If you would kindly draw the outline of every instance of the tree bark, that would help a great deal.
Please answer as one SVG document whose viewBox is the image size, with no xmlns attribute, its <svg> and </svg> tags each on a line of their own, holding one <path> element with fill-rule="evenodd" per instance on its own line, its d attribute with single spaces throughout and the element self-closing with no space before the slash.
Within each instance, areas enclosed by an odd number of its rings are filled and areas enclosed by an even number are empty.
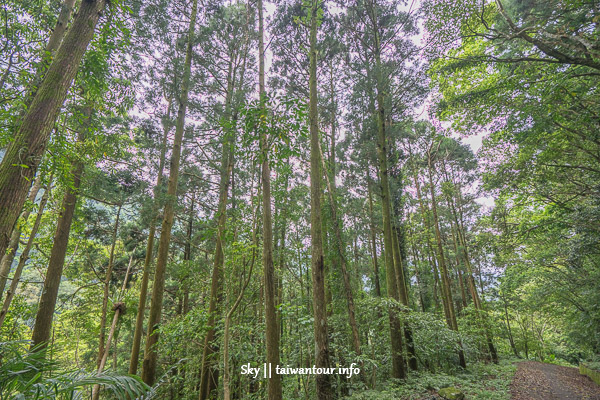
<svg viewBox="0 0 600 400">
<path fill-rule="evenodd" d="M 231 319 L 234 313 L 241 302 L 252 275 L 253 268 L 255 263 L 257 243 L 257 223 L 258 205 L 253 217 L 253 228 L 252 243 L 253 245 L 249 271 L 246 280 L 244 281 L 236 300 L 226 316 L 224 326 L 223 362 L 223 378 L 224 400 L 230 400 L 231 398 L 230 378 L 229 365 L 229 353 L 230 329 Z"/>
<path fill-rule="evenodd" d="M 9 238 L 24 204 L 32 181 L 46 147 L 50 134 L 76 73 L 81 60 L 93 36 L 97 22 L 106 4 L 106 0 L 86 0 L 81 3 L 77 16 L 64 38 L 41 84 L 15 133 L 14 140 L 0 164 L 0 254 L 4 254 L 8 246 Z M 46 333 L 38 337 L 45 338 Z"/>
<path fill-rule="evenodd" d="M 101 350 L 103 350 L 97 370 L 97 374 L 100 374 L 103 370 L 107 362 L 111 341 L 115 333 L 119 318 L 124 312 L 124 303 L 118 303 L 113 308 L 115 313 L 114 314 L 113 319 L 109 333 L 106 347 Z M 131 268 L 133 264 L 133 260 L 135 249 L 134 247 L 131 253 L 128 265 L 121 289 L 120 296 L 121 299 L 126 287 Z M 98 400 L 100 385 L 94 385 L 92 392 L 92 400 Z M 116 339 L 115 342 L 115 348 L 112 352 L 116 352 Z"/>
<path fill-rule="evenodd" d="M 375 293 L 377 297 L 381 297 L 381 289 L 379 277 L 379 272 L 377 255 L 376 236 L 374 221 L 373 209 L 372 192 L 370 178 L 367 174 L 368 197 L 369 207 L 369 223 L 371 239 L 371 247 L 373 263 L 374 273 Z"/>
<path fill-rule="evenodd" d="M 159 244 L 148 325 L 148 329 L 142 371 L 142 380 L 149 385 L 153 385 L 155 379 L 157 359 L 157 351 L 156 346 L 159 339 L 159 328 L 161 320 L 166 268 L 170 244 L 171 233 L 174 217 L 174 209 L 176 201 L 182 141 L 184 132 L 189 90 L 192 60 L 192 54 L 197 14 L 197 0 L 193 0 L 190 18 L 182 83 L 180 95 L 178 99 L 179 103 L 173 147 L 170 163 L 170 173 Z"/>
<path fill-rule="evenodd" d="M 0 299 L 2 298 L 10 270 L 18 249 L 21 233 L 20 226 L 16 225 L 12 232 L 7 252 L 2 256 L 0 256 L 1 260 L 0 267 Z M 32 187 L 29 194 L 28 200 L 33 203 L 34 202 L 41 187 L 41 182 L 42 178 L 41 174 L 38 174 Z M 24 223 L 28 220 L 28 219 L 32 210 L 28 209 L 22 213 L 21 217 Z"/>
<path fill-rule="evenodd" d="M 0 328 L 4 321 L 13 298 L 16 293 L 21 274 L 26 262 L 29 258 L 29 254 L 35 240 L 36 235 L 41 223 L 42 216 L 49 197 L 53 177 L 51 176 L 41 199 L 35 221 L 31 230 L 29 238 L 25 247 L 19 258 L 19 262 L 13 276 L 11 285 L 8 291 L 1 311 L 0 312 Z"/>
<path fill-rule="evenodd" d="M 71 172 L 73 179 L 73 185 L 66 190 L 63 200 L 54 237 L 48 268 L 32 334 L 32 348 L 39 345 L 45 347 L 50 337 L 53 317 L 69 239 L 69 235 L 84 168 L 83 160 L 78 160 L 73 163 Z M 84 111 L 84 120 L 78 134 L 77 143 L 83 143 L 90 126 L 92 111 L 88 106 Z"/>
<path fill-rule="evenodd" d="M 218 382 L 219 369 L 216 357 L 219 351 L 219 344 L 216 338 L 216 322 L 219 316 L 223 295 L 222 285 L 224 257 L 224 247 L 228 197 L 234 161 L 234 144 L 233 131 L 225 129 L 222 148 L 221 171 L 219 189 L 219 199 L 217 213 L 217 231 L 215 252 L 211 282 L 208 323 L 209 328 L 206 335 L 202 357 L 200 379 L 200 389 L 199 400 L 205 400 L 214 397 Z M 227 91 L 225 102 L 225 117 L 231 119 L 231 104 L 233 100 L 234 83 L 233 78 L 233 61 L 230 60 L 228 75 Z"/>
<path fill-rule="evenodd" d="M 337 205 L 335 197 L 335 188 L 333 184 L 330 180 L 327 174 L 324 174 L 327 184 L 329 201 L 331 209 L 336 247 L 340 263 L 344 286 L 348 310 L 349 323 L 352 331 L 352 341 L 354 350 L 357 355 L 361 355 L 360 339 L 358 327 L 356 322 L 354 300 L 347 265 L 347 260 L 344 251 L 344 247 L 339 219 L 337 213 Z M 325 171 L 327 170 L 321 150 L 319 146 L 323 169 Z"/>
<path fill-rule="evenodd" d="M 263 126 L 260 131 L 260 145 L 262 158 L 262 212 L 263 252 L 262 256 L 264 276 L 264 296 L 266 335 L 266 342 L 267 362 L 270 366 L 270 370 L 275 372 L 269 375 L 268 384 L 268 399 L 277 400 L 282 398 L 281 377 L 276 373 L 276 368 L 279 364 L 279 336 L 276 310 L 275 306 L 276 298 L 276 281 L 273 257 L 273 243 L 271 197 L 271 176 L 269 162 L 269 151 L 267 134 Z M 263 114 L 267 112 L 264 103 L 266 99 L 264 53 L 263 2 L 258 0 L 259 46 L 259 92 L 261 108 Z"/>
<path fill-rule="evenodd" d="M 330 362 L 326 303 L 325 294 L 325 274 L 321 217 L 321 167 L 319 150 L 320 140 L 317 104 L 318 100 L 317 93 L 317 32 L 318 28 L 317 15 L 319 8 L 319 0 L 311 0 L 311 13 L 309 37 L 309 105 L 310 161 L 311 225 L 311 272 L 312 276 L 315 350 L 315 364 L 317 368 L 329 368 Z M 327 400 L 333 397 L 330 374 L 316 375 L 316 392 L 318 400 Z"/>
<path fill-rule="evenodd" d="M 448 196 L 447 200 L 453 217 L 456 228 L 456 232 L 459 243 L 461 244 L 463 256 L 467 274 L 467 284 L 478 316 L 483 326 L 489 353 L 492 362 L 498 363 L 498 358 L 497 351 L 493 342 L 492 334 L 489 326 L 489 322 L 478 293 L 473 274 L 473 270 L 466 240 L 465 235 L 464 227 L 459 219 L 457 209 L 454 200 Z M 443 170 L 446 175 L 447 172 L 445 162 L 443 165 Z M 464 291 L 462 281 L 461 277 L 461 290 Z M 460 187 L 456 187 L 460 197 Z M 451 181 L 447 177 L 447 181 Z"/>
<path fill-rule="evenodd" d="M 99 345 L 97 360 L 97 368 L 101 364 L 104 353 L 106 320 L 110 285 L 114 263 L 114 255 L 121 212 L 122 204 L 119 204 L 112 234 L 111 248 L 110 250 L 108 263 L 103 288 L 103 301 L 100 324 Z M 110 344 L 110 339 L 108 343 Z"/>
<path fill-rule="evenodd" d="M 136 318 L 136 322 L 130 359 L 130 363 L 128 372 L 133 375 L 137 374 L 139 360 L 139 356 L 143 331 L 143 324 L 145 312 L 150 272 L 150 268 L 153 258 L 156 223 L 158 216 L 158 196 L 163 177 L 163 173 L 168 139 L 168 135 L 170 128 L 170 119 L 172 103 L 172 98 L 169 98 L 167 110 L 166 114 L 163 118 L 163 136 L 157 177 L 155 186 L 153 190 L 153 210 L 152 219 L 149 226 L 149 231 L 145 256 L 138 308 Z"/>
<path fill-rule="evenodd" d="M 458 332 L 458 327 L 454 307 L 451 296 L 450 280 L 446 266 L 441 237 L 438 217 L 432 170 L 432 159 L 431 148 L 427 150 L 428 166 L 428 172 L 430 183 L 430 192 L 432 200 L 433 224 L 434 224 L 438 253 L 438 260 L 441 268 L 443 289 L 443 300 L 446 305 L 447 313 L 446 317 L 448 325 L 454 331 Z M 459 340 L 459 348 L 458 352 L 459 360 L 459 364 L 462 368 L 466 368 L 466 363 L 462 346 Z"/>
<path fill-rule="evenodd" d="M 404 272 L 403 262 L 400 249 L 398 228 L 393 225 L 392 232 L 392 240 L 394 248 L 393 251 L 396 279 L 396 283 L 398 287 L 398 291 L 400 300 L 406 309 L 405 314 L 408 314 L 410 305 L 409 304 L 407 285 Z M 403 322 L 403 327 L 408 359 L 408 365 L 411 370 L 416 371 L 418 367 L 413 338 L 412 331 L 407 322 Z"/>
</svg>

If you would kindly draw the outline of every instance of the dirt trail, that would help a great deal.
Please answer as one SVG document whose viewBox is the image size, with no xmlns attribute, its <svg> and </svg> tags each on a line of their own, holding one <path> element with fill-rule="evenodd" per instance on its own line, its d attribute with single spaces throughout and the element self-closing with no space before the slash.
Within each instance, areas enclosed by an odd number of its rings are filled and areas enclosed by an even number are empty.
<svg viewBox="0 0 600 400">
<path fill-rule="evenodd" d="M 600 386 L 584 375 L 580 375 L 578 369 L 531 361 L 525 361 L 518 364 L 517 370 L 510 388 L 512 400 L 600 400 Z"/>
</svg>

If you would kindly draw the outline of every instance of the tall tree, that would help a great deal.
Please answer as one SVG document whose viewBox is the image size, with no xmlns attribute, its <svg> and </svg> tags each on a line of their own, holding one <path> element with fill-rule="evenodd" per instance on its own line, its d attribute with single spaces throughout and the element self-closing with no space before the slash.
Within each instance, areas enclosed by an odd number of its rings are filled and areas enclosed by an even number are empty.
<svg viewBox="0 0 600 400">
<path fill-rule="evenodd" d="M 106 3 L 106 0 L 91 0 L 82 2 L 76 17 L 60 45 L 44 78 L 22 120 L 15 132 L 14 140 L 11 144 L 0 165 L 0 254 L 4 254 L 8 246 L 9 238 L 25 202 L 29 188 L 46 147 L 52 129 L 86 50 L 94 34 L 95 28 Z"/>
<path fill-rule="evenodd" d="M 54 237 L 53 244 L 41 298 L 39 304 L 32 335 L 32 348 L 39 345 L 46 346 L 50 338 L 52 323 L 58 292 L 63 270 L 71 226 L 84 170 L 84 160 L 76 160 L 73 164 L 71 174 L 73 181 L 64 195 Z M 84 142 L 91 125 L 93 111 L 90 106 L 83 109 L 83 121 L 79 129 L 77 140 L 80 145 Z"/>
<path fill-rule="evenodd" d="M 270 371 L 274 369 L 276 373 L 269 375 L 268 388 L 268 398 L 273 400 L 282 398 L 281 379 L 275 368 L 279 365 L 279 336 L 276 309 L 276 280 L 273 256 L 273 241 L 271 199 L 271 172 L 269 162 L 269 150 L 267 130 L 259 127 L 261 153 L 262 187 L 262 201 L 263 257 L 264 287 L 265 294 L 264 299 L 265 312 L 267 361 Z M 265 79 L 264 40 L 263 13 L 263 0 L 258 0 L 259 45 L 258 49 L 259 57 L 259 91 L 261 112 L 266 114 L 265 102 L 266 98 Z M 261 117 L 259 124 L 265 120 Z"/>
<path fill-rule="evenodd" d="M 322 10 L 320 0 L 312 0 L 308 12 L 309 36 L 309 119 L 310 141 L 310 157 L 311 231 L 311 266 L 313 293 L 314 330 L 315 344 L 315 363 L 318 368 L 328 368 L 330 364 L 329 344 L 327 322 L 327 315 L 325 293 L 325 270 L 323 250 L 323 242 L 321 220 L 321 197 L 322 193 L 321 182 L 322 173 L 321 168 L 320 141 L 317 102 L 317 33 L 321 20 Z M 317 397 L 321 400 L 331 399 L 333 395 L 331 385 L 331 377 L 327 374 L 316 375 Z"/>
<path fill-rule="evenodd" d="M 437 248 L 442 280 L 442 289 L 443 299 L 445 304 L 446 318 L 448 326 L 453 330 L 458 332 L 458 327 L 450 284 L 450 278 L 446 264 L 437 209 L 437 205 L 435 193 L 433 174 L 433 165 L 435 154 L 438 151 L 433 149 L 434 144 L 433 141 L 427 150 L 428 174 L 430 187 L 431 203 Z M 462 345 L 459 339 L 458 347 L 459 364 L 462 368 L 466 368 L 466 362 Z"/>
<path fill-rule="evenodd" d="M 152 262 L 154 253 L 154 243 L 156 231 L 156 224 L 158 217 L 158 195 L 163 179 L 163 173 L 167 149 L 168 135 L 171 125 L 170 118 L 172 102 L 172 98 L 169 98 L 166 114 L 163 118 L 163 136 L 160 151 L 158 173 L 153 191 L 154 196 L 153 201 L 152 217 L 150 223 L 143 269 L 141 286 L 135 328 L 128 372 L 136 375 L 138 367 L 141 342 L 143 331 L 143 325 L 146 307 L 147 294 L 150 277 L 150 266 Z"/>
<path fill-rule="evenodd" d="M 173 145 L 170 163 L 170 172 L 166 199 L 163 214 L 163 218 L 155 271 L 154 281 L 148 325 L 148 333 L 146 341 L 142 373 L 142 379 L 149 385 L 154 384 L 157 360 L 157 351 L 156 347 L 159 337 L 159 328 L 161 320 L 166 269 L 170 244 L 171 230 L 173 224 L 179 174 L 180 157 L 187 110 L 192 61 L 192 51 L 194 43 L 197 16 L 198 12 L 197 0 L 193 0 L 190 16 L 183 73 L 178 101 L 178 108 Z"/>
</svg>

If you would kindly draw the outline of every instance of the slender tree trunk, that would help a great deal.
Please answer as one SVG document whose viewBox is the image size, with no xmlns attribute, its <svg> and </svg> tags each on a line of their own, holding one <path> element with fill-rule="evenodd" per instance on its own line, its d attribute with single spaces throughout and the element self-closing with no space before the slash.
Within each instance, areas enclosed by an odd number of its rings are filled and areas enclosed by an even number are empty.
<svg viewBox="0 0 600 400">
<path fill-rule="evenodd" d="M 321 219 L 321 167 L 319 149 L 320 141 L 317 102 L 317 32 L 318 28 L 317 15 L 320 5 L 318 0 L 312 0 L 309 39 L 309 101 L 310 145 L 310 181 L 311 203 L 311 263 L 313 294 L 314 329 L 315 347 L 315 364 L 317 368 L 329 368 L 330 362 L 327 316 L 325 293 L 325 273 Z M 331 378 L 329 374 L 316 375 L 316 391 L 318 400 L 327 400 L 332 398 Z"/>
<path fill-rule="evenodd" d="M 46 276 L 32 335 L 32 348 L 39 345 L 45 346 L 50 338 L 53 317 L 69 239 L 69 235 L 84 168 L 83 161 L 78 160 L 73 163 L 71 172 L 73 179 L 72 187 L 66 189 L 58 219 Z M 77 143 L 83 143 L 91 123 L 92 110 L 87 106 L 84 111 L 84 118 L 78 134 Z"/>
<path fill-rule="evenodd" d="M 46 147 L 50 134 L 76 73 L 81 60 L 93 36 L 97 22 L 106 4 L 106 0 L 85 0 L 81 5 L 71 27 L 65 36 L 44 78 L 14 135 L 14 141 L 9 148 L 0 165 L 0 254 L 5 254 L 11 233 L 25 202 L 32 181 Z M 36 338 L 47 342 L 46 333 Z"/>
<path fill-rule="evenodd" d="M 113 229 L 111 246 L 104 284 L 103 291 L 103 303 L 100 324 L 99 345 L 99 349 L 97 359 L 97 368 L 101 364 L 104 353 L 105 341 L 105 332 L 108 303 L 110 284 L 114 262 L 114 254 L 116 245 L 118 228 L 119 226 L 122 202 L 118 207 L 115 223 Z M 110 346 L 110 339 L 108 343 Z"/>
<path fill-rule="evenodd" d="M 417 170 L 414 166 L 414 160 L 411 147 L 409 143 L 409 152 L 411 159 L 413 162 L 412 175 L 415 186 L 420 211 L 423 222 L 425 226 L 425 231 L 428 254 L 428 260 L 432 268 L 434 277 L 433 298 L 437 311 L 439 308 L 439 302 L 437 294 L 437 288 L 440 287 L 439 276 L 435 254 L 430 238 L 431 232 L 431 223 L 423 199 L 421 191 L 420 184 L 417 174 Z M 445 315 L 449 315 L 446 307 L 446 302 L 442 301 Z"/>
<path fill-rule="evenodd" d="M 113 305 L 114 314 L 108 337 L 106 347 L 101 350 L 103 350 L 97 370 L 97 374 L 100 374 L 103 370 L 107 362 L 111 341 L 115 333 L 120 316 L 125 312 L 125 304 L 121 302 L 118 302 Z M 121 289 L 120 296 L 118 297 L 122 298 L 124 292 L 127 284 L 131 268 L 133 264 L 133 260 L 135 249 L 135 247 L 131 253 L 128 265 Z M 98 400 L 99 396 L 99 385 L 94 385 L 92 392 L 92 400 Z M 116 339 L 115 342 L 115 347 L 113 351 L 116 355 Z"/>
<path fill-rule="evenodd" d="M 256 207 L 253 218 L 252 245 L 253 243 L 250 265 L 247 278 L 243 283 L 237 298 L 233 305 L 225 317 L 224 329 L 223 360 L 223 378 L 224 400 L 231 400 L 229 357 L 230 326 L 232 317 L 242 300 L 246 289 L 251 279 L 256 256 L 258 223 L 257 218 L 258 210 L 259 206 Z"/>
<path fill-rule="evenodd" d="M 430 183 L 430 191 L 432 202 L 433 221 L 438 251 L 438 258 L 442 274 L 443 292 L 447 310 L 447 322 L 450 328 L 458 332 L 458 327 L 454 307 L 451 296 L 450 280 L 445 262 L 445 258 L 443 250 L 437 210 L 432 169 L 432 159 L 431 148 L 428 151 L 428 171 Z M 459 364 L 462 368 L 466 368 L 466 363 L 462 346 L 462 343 L 459 342 L 459 348 L 458 352 L 459 360 Z"/>
<path fill-rule="evenodd" d="M 337 252 L 339 257 L 345 292 L 348 310 L 349 323 L 352 331 L 352 341 L 354 350 L 357 355 L 361 355 L 360 339 L 358 327 L 356 322 L 354 300 L 347 265 L 347 260 L 344 253 L 344 247 L 339 219 L 337 212 L 337 205 L 335 197 L 335 188 L 328 175 L 324 173 L 326 180 L 333 223 L 334 232 Z M 327 170 L 319 144 L 319 149 L 321 157 L 323 169 L 325 172 Z"/>
<path fill-rule="evenodd" d="M 511 348 L 513 352 L 517 358 L 521 358 L 516 348 L 510 324 L 510 320 L 508 312 L 508 308 L 505 296 L 500 295 L 503 301 L 503 304 L 504 308 L 508 335 Z"/>
<path fill-rule="evenodd" d="M 451 234 L 455 253 L 455 257 L 457 277 L 459 284 L 460 291 L 461 297 L 461 304 L 463 308 L 467 307 L 466 291 L 464 285 L 463 277 L 460 264 L 460 258 L 455 229 L 454 225 L 451 220 L 450 226 L 451 224 Z M 460 313 L 460 308 L 458 312 Z"/>
<path fill-rule="evenodd" d="M 22 271 L 29 256 L 30 251 L 34 243 L 37 232 L 39 229 L 44 210 L 48 200 L 53 177 L 51 176 L 41 199 L 35 221 L 31 230 L 26 246 L 20 256 L 18 264 L 13 276 L 10 287 L 8 291 L 1 311 L 0 312 L 0 328 L 4 321 L 11 303 L 15 295 Z"/>
<path fill-rule="evenodd" d="M 163 136 L 157 177 L 153 192 L 154 197 L 153 202 L 153 212 L 152 219 L 149 226 L 149 230 L 141 284 L 139 302 L 138 307 L 129 368 L 129 374 L 137 374 L 139 360 L 139 356 L 143 331 L 143 324 L 146 306 L 147 294 L 150 272 L 150 268 L 153 258 L 154 244 L 156 228 L 156 223 L 158 215 L 158 196 L 163 177 L 163 173 L 168 139 L 168 135 L 170 128 L 170 119 L 172 103 L 172 98 L 169 98 L 167 110 L 166 114 L 163 118 Z"/>
<path fill-rule="evenodd" d="M 200 391 L 199 399 L 204 400 L 215 396 L 213 392 L 217 387 L 219 371 L 217 360 L 219 349 L 219 344 L 216 338 L 216 323 L 218 319 L 222 300 L 222 281 L 224 258 L 224 242 L 227 214 L 227 203 L 234 160 L 233 148 L 234 140 L 232 131 L 226 130 L 223 142 L 217 218 L 217 232 L 215 254 L 211 279 L 211 287 L 209 304 L 208 329 L 205 339 L 201 365 Z M 231 114 L 231 105 L 234 87 L 232 76 L 232 65 L 230 61 L 225 115 L 229 119 Z"/>
<path fill-rule="evenodd" d="M 58 17 L 57 23 L 50 37 L 46 47 L 46 52 L 55 52 L 58 48 L 64 36 L 67 29 L 68 23 L 73 10 L 75 4 L 75 0 L 65 0 L 62 5 L 61 10 Z"/>
<path fill-rule="evenodd" d="M 387 155 L 387 143 L 385 129 L 385 113 L 382 78 L 378 76 L 377 101 L 377 122 L 378 130 L 377 149 L 380 179 L 383 223 L 386 272 L 386 278 L 388 297 L 400 302 L 396 281 L 396 277 L 393 253 L 393 245 L 390 196 L 390 192 L 388 176 Z M 402 379 L 406 378 L 405 362 L 403 354 L 402 328 L 398 317 L 395 310 L 389 310 L 391 344 L 392 348 L 392 366 L 393 378 Z M 380 53 L 376 50 L 376 64 L 379 69 L 381 66 Z M 377 42 L 376 47 L 380 44 Z"/>
<path fill-rule="evenodd" d="M 159 244 L 156 267 L 148 325 L 148 331 L 143 362 L 142 379 L 149 385 L 153 385 L 155 379 L 157 359 L 157 351 L 156 346 L 159 339 L 159 328 L 161 319 L 166 269 L 170 243 L 171 233 L 174 217 L 174 209 L 176 201 L 181 149 L 184 131 L 189 91 L 193 49 L 197 14 L 197 0 L 193 0 L 188 31 L 185 62 L 180 95 L 178 99 L 179 103 L 173 147 L 170 164 L 170 173 Z"/>
<path fill-rule="evenodd" d="M 269 162 L 269 151 L 267 134 L 264 129 L 260 129 L 260 145 L 262 156 L 262 213 L 263 253 L 262 257 L 264 276 L 264 298 L 266 333 L 266 342 L 267 362 L 275 373 L 269 374 L 268 385 L 268 399 L 275 400 L 282 398 L 281 378 L 275 371 L 279 363 L 279 336 L 277 318 L 275 306 L 276 296 L 276 280 L 274 268 L 273 251 L 272 215 L 271 206 L 271 176 Z M 263 1 L 258 0 L 259 32 L 259 91 L 262 113 L 267 113 L 264 104 L 266 99 L 264 53 Z"/>
<path fill-rule="evenodd" d="M 456 232 L 459 243 L 461 244 L 463 256 L 467 274 L 467 283 L 478 317 L 483 325 L 490 357 L 494 363 L 498 363 L 498 355 L 493 341 L 493 337 L 489 326 L 489 322 L 478 293 L 473 274 L 473 270 L 466 240 L 464 227 L 460 222 L 454 200 L 448 196 L 447 200 L 450 207 L 456 228 Z M 460 196 L 461 191 L 459 186 L 455 185 Z M 444 173 L 447 174 L 445 162 L 443 168 Z M 462 287 L 462 277 L 461 280 L 461 289 L 464 291 Z M 448 177 L 446 181 L 450 181 Z"/>
</svg>

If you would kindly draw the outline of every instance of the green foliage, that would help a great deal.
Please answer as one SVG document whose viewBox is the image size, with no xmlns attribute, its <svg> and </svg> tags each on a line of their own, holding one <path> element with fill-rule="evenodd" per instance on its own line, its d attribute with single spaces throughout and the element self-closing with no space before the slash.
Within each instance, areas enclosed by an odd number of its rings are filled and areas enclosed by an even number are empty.
<svg viewBox="0 0 600 400">
<path fill-rule="evenodd" d="M 429 398 L 442 388 L 455 387 L 459 389 L 465 394 L 465 398 L 500 400 L 510 400 L 510 394 L 509 385 L 516 370 L 516 366 L 511 362 L 514 360 L 502 360 L 499 365 L 478 363 L 470 366 L 467 371 L 453 375 L 440 372 L 435 373 L 421 372 L 410 375 L 405 382 L 389 385 L 381 390 L 371 390 L 357 393 L 346 398 L 356 400 L 389 400 L 393 399 L 414 400 Z"/>
<path fill-rule="evenodd" d="M 301 156 L 301 145 L 308 134 L 307 113 L 306 104 L 295 98 L 284 96 L 275 96 L 271 98 L 267 96 L 261 101 L 257 100 L 249 103 L 241 110 L 241 133 L 242 147 L 240 151 L 246 152 L 249 148 L 258 152 L 260 135 L 265 135 L 270 155 L 270 162 L 273 166 L 285 167 L 286 161 L 293 156 Z"/>
<path fill-rule="evenodd" d="M 2 342 L 0 346 L 0 356 L 2 360 L 0 367 L 0 396 L 7 399 L 18 400 L 83 399 L 86 395 L 86 391 L 94 385 L 98 384 L 118 399 L 147 399 L 146 395 L 151 389 L 137 377 L 112 374 L 98 374 L 79 371 L 52 373 L 56 365 L 46 359 L 46 353 L 49 349 L 36 349 L 30 350 L 27 342 Z"/>
</svg>

